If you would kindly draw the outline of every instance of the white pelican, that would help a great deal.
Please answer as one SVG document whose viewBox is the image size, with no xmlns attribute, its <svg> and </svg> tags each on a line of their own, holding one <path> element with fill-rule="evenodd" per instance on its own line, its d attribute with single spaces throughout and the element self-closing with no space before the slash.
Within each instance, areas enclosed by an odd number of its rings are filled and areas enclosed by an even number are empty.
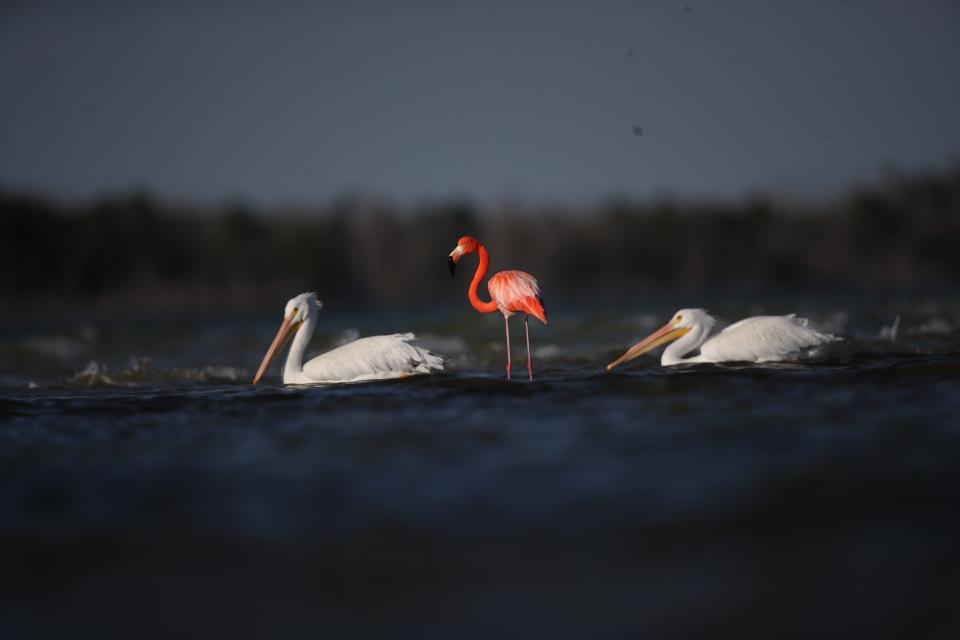
<svg viewBox="0 0 960 640">
<path fill-rule="evenodd" d="M 288 301 L 285 308 L 284 319 L 253 380 L 253 385 L 258 383 L 274 358 L 282 349 L 290 335 L 294 336 L 283 371 L 283 384 L 335 383 L 397 378 L 443 370 L 443 357 L 409 343 L 415 338 L 413 333 L 374 336 L 359 339 L 320 355 L 303 364 L 303 358 L 306 347 L 314 332 L 318 313 L 323 306 L 314 293 L 303 293 Z"/>
<path fill-rule="evenodd" d="M 716 320 L 703 309 L 682 309 L 664 326 L 626 351 L 622 356 L 607 366 L 608 371 L 664 344 L 672 342 L 661 355 L 661 366 L 668 366 L 687 363 L 751 362 L 759 363 L 784 360 L 817 346 L 843 339 L 832 335 L 819 332 L 808 326 L 808 320 L 794 315 L 750 317 L 733 324 L 708 339 L 710 331 Z M 697 355 L 683 357 L 699 347 Z"/>
</svg>

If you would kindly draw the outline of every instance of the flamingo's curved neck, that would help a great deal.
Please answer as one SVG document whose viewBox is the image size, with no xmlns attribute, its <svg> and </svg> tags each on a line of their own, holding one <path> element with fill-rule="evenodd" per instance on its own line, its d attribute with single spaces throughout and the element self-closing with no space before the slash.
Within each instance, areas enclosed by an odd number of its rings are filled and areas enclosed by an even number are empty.
<svg viewBox="0 0 960 640">
<path fill-rule="evenodd" d="M 305 320 L 297 330 L 289 349 L 284 368 L 283 378 L 285 382 L 301 374 L 303 370 L 303 359 L 306 348 L 314 332 L 316 323 L 316 316 L 312 313 L 308 313 Z"/>
<path fill-rule="evenodd" d="M 471 303 L 474 308 L 483 313 L 489 313 L 499 310 L 496 302 L 492 301 L 486 302 L 480 299 L 478 294 L 480 284 L 489 269 L 489 254 L 484 245 L 480 244 L 478 249 L 479 257 L 479 263 L 469 289 L 468 296 Z"/>
<path fill-rule="evenodd" d="M 663 352 L 661 358 L 661 366 L 669 366 L 684 363 L 689 363 L 704 362 L 705 360 L 702 355 L 683 357 L 690 352 L 700 347 L 706 340 L 709 334 L 709 329 L 707 329 L 700 324 L 695 324 L 690 332 L 686 334 L 669 345 Z"/>
</svg>

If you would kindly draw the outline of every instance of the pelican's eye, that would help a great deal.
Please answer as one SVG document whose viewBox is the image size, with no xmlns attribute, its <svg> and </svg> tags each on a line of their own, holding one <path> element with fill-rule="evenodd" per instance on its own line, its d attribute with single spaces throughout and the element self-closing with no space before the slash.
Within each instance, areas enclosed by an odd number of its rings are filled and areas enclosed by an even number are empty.
<svg viewBox="0 0 960 640">
<path fill-rule="evenodd" d="M 675 319 L 676 322 L 679 322 L 683 320 L 683 315 L 678 313 Z"/>
</svg>

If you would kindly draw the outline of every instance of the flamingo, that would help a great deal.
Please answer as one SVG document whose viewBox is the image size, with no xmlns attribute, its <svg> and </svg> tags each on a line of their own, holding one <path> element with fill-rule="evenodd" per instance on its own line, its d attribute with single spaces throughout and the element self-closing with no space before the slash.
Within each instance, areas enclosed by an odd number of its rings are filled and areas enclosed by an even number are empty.
<svg viewBox="0 0 960 640">
<path fill-rule="evenodd" d="M 489 269 L 489 253 L 483 244 L 473 237 L 465 236 L 458 240 L 456 248 L 449 254 L 448 261 L 451 274 L 455 275 L 456 265 L 463 256 L 475 252 L 479 252 L 479 263 L 468 292 L 469 301 L 476 310 L 482 313 L 502 312 L 505 322 L 507 362 L 506 367 L 507 380 L 511 379 L 511 361 L 509 317 L 516 313 L 524 313 L 527 350 L 527 367 L 530 381 L 534 380 L 530 344 L 528 319 L 531 314 L 545 324 L 548 323 L 547 314 L 537 280 L 531 274 L 517 270 L 509 270 L 496 273 L 488 280 L 487 287 L 492 300 L 485 302 L 478 295 L 479 284 Z"/>
<path fill-rule="evenodd" d="M 808 326 L 809 320 L 794 315 L 749 317 L 731 325 L 712 337 L 708 335 L 716 320 L 703 309 L 682 309 L 675 314 L 670 321 L 657 331 L 628 349 L 622 356 L 607 366 L 608 371 L 664 344 L 673 342 L 661 355 L 661 365 L 666 367 L 686 363 L 754 362 L 759 363 L 785 360 L 818 346 L 841 340 L 836 336 L 818 331 Z M 683 357 L 698 348 L 699 355 Z"/>
<path fill-rule="evenodd" d="M 335 383 L 397 378 L 443 370 L 443 357 L 409 343 L 416 338 L 413 333 L 373 336 L 359 339 L 320 355 L 303 364 L 304 352 L 314 332 L 319 311 L 323 306 L 314 293 L 302 293 L 286 303 L 283 321 L 253 380 L 254 385 L 258 383 L 275 357 L 281 351 L 290 335 L 294 336 L 283 371 L 283 384 Z"/>
</svg>

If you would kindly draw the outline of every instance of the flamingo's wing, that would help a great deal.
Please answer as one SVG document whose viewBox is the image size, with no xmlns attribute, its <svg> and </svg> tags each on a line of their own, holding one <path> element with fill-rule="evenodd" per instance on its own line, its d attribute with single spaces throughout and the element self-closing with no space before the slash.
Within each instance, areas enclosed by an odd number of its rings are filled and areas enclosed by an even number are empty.
<svg viewBox="0 0 960 640">
<path fill-rule="evenodd" d="M 315 382 L 348 382 L 403 377 L 443 370 L 443 358 L 439 355 L 412 344 L 416 336 L 412 333 L 374 336 L 359 339 L 320 355 L 308 361 L 304 366 L 304 373 Z"/>
<path fill-rule="evenodd" d="M 547 314 L 537 280 L 531 274 L 517 270 L 509 270 L 496 273 L 488 282 L 488 290 L 492 298 L 502 310 L 524 313 L 536 317 L 546 324 L 547 320 Z"/>
<path fill-rule="evenodd" d="M 745 319 L 731 325 L 702 345 L 700 351 L 702 356 L 706 361 L 715 362 L 736 361 L 763 362 L 782 360 L 811 348 L 839 340 L 836 336 L 820 332 L 809 326 L 808 320 L 791 315 L 785 316 L 758 316 Z"/>
</svg>

